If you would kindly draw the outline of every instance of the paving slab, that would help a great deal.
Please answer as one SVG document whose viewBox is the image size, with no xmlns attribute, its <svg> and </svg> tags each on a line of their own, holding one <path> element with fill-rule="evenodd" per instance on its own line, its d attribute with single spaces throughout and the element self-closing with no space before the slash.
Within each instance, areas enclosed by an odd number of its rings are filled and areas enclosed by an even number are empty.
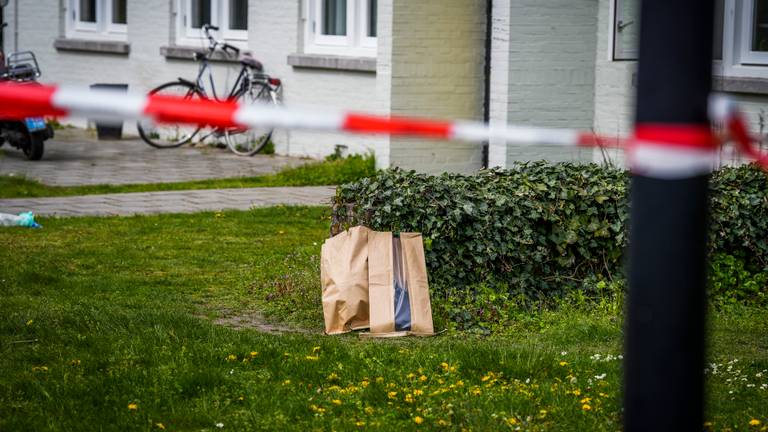
<svg viewBox="0 0 768 432">
<path fill-rule="evenodd" d="M 173 149 L 155 149 L 135 137 L 121 140 L 103 141 L 97 140 L 94 132 L 81 129 L 64 129 L 56 131 L 56 138 L 46 141 L 43 159 L 39 161 L 27 161 L 21 151 L 5 146 L 1 147 L 4 155 L 0 155 L 0 175 L 22 175 L 48 185 L 69 186 L 107 184 L 117 185 L 151 183 L 163 183 L 254 176 L 270 174 L 290 166 L 296 166 L 312 161 L 307 159 L 267 155 L 256 155 L 252 157 L 243 157 L 232 154 L 229 150 L 206 146 L 202 147 L 185 146 Z"/>
<path fill-rule="evenodd" d="M 65 197 L 4 199 L 0 201 L 0 212 L 17 214 L 26 211 L 33 211 L 36 215 L 69 217 L 88 216 L 126 216 L 165 213 L 190 213 L 202 211 L 235 210 L 246 210 L 251 208 L 278 205 L 328 205 L 335 194 L 335 186 L 313 186 L 311 187 L 290 187 L 198 190 L 190 191 L 174 191 L 93 195 Z"/>
</svg>

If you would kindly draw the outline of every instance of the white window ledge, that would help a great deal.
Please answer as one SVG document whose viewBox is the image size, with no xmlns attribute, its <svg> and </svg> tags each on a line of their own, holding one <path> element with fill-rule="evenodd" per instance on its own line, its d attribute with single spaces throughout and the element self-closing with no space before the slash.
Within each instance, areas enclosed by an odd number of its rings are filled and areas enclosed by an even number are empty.
<svg viewBox="0 0 768 432">
<path fill-rule="evenodd" d="M 339 70 L 345 71 L 376 72 L 376 58 L 366 57 L 356 57 L 318 54 L 290 54 L 287 60 L 288 64 L 296 68 L 311 68 L 316 69 Z"/>
<path fill-rule="evenodd" d="M 130 44 L 126 42 L 116 41 L 93 40 L 68 38 L 59 38 L 54 41 L 54 49 L 61 51 L 75 51 L 101 53 L 124 55 L 130 55 Z"/>
<path fill-rule="evenodd" d="M 194 53 L 206 53 L 207 51 L 199 47 L 195 47 L 175 45 L 169 46 L 160 46 L 160 54 L 168 59 L 194 60 Z M 217 49 L 209 59 L 211 61 L 225 62 L 238 63 L 239 61 L 238 57 L 231 54 L 224 53 L 224 52 Z"/>
<path fill-rule="evenodd" d="M 721 76 L 713 76 L 713 90 L 734 93 L 759 94 L 768 94 L 768 79 L 764 78 L 727 77 Z"/>
</svg>

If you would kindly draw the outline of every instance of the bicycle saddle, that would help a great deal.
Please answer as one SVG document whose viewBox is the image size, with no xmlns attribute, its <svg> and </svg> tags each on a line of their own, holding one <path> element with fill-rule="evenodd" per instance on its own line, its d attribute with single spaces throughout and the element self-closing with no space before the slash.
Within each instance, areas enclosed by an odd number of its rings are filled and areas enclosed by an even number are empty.
<svg viewBox="0 0 768 432">
<path fill-rule="evenodd" d="M 258 71 L 263 71 L 263 64 L 257 60 L 249 54 L 243 54 L 240 58 L 240 63 L 245 66 L 252 68 Z"/>
</svg>

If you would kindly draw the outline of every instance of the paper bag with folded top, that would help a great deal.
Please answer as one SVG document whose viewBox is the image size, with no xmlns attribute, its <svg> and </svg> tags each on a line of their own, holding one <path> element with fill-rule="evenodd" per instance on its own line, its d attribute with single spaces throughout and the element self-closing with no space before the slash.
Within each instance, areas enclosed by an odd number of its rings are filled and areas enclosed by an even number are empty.
<svg viewBox="0 0 768 432">
<path fill-rule="evenodd" d="M 418 233 L 401 233 L 398 237 L 389 232 L 376 232 L 370 231 L 368 235 L 368 279 L 370 314 L 370 333 L 366 336 L 379 337 L 404 336 L 408 335 L 429 336 L 434 334 L 422 235 Z"/>
<path fill-rule="evenodd" d="M 371 231 L 367 228 L 359 226 L 340 233 L 324 242 L 321 252 L 321 268 L 322 300 L 326 334 L 332 335 L 344 333 L 354 330 L 369 328 L 368 281 L 368 238 Z"/>
</svg>

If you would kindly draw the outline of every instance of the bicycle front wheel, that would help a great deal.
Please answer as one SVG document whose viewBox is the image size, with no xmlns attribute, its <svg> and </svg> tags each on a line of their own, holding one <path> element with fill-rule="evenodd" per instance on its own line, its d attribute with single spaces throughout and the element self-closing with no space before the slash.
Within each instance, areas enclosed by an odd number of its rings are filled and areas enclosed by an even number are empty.
<svg viewBox="0 0 768 432">
<path fill-rule="evenodd" d="M 160 123 L 159 124 L 149 120 L 141 120 L 138 124 L 138 131 L 142 139 L 148 144 L 157 148 L 175 148 L 190 142 L 197 134 L 201 128 L 197 126 L 176 124 Z M 164 84 L 150 91 L 149 95 L 157 95 L 181 97 L 188 100 L 201 99 L 202 96 L 198 89 L 192 84 L 179 81 Z"/>
<path fill-rule="evenodd" d="M 272 128 L 265 128 L 228 128 L 224 130 L 224 136 L 228 146 L 233 153 L 243 156 L 251 156 L 261 151 L 271 139 L 273 130 Z M 250 104 L 275 105 L 277 102 L 276 98 L 269 86 L 265 84 L 254 84 L 251 88 L 241 94 L 237 99 L 239 103 L 246 105 Z"/>
</svg>

